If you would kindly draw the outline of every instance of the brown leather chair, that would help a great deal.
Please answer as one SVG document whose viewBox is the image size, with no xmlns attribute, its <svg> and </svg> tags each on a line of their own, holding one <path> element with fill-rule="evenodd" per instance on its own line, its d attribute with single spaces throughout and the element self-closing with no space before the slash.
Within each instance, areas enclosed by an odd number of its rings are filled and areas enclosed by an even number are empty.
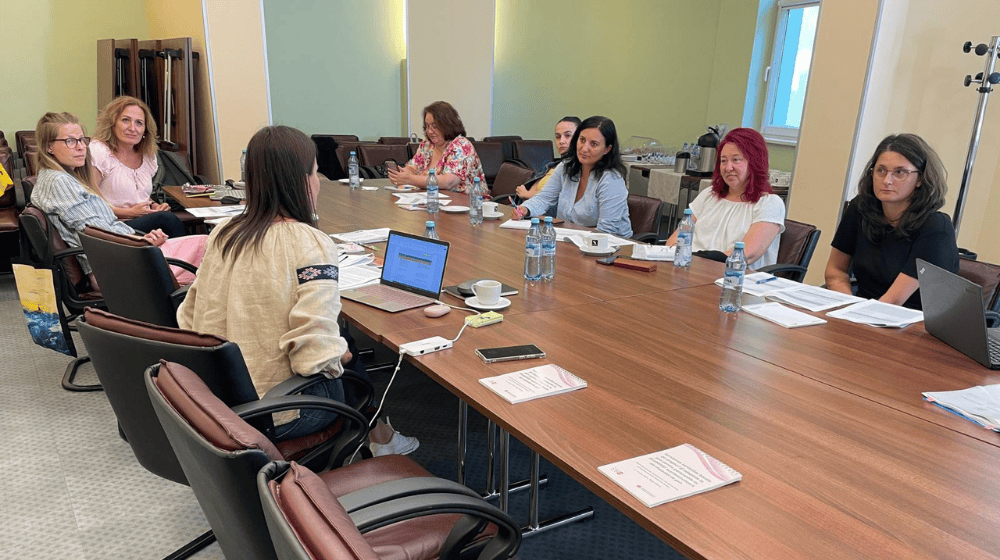
<svg viewBox="0 0 1000 560">
<path fill-rule="evenodd" d="M 405 136 L 399 137 L 384 136 L 380 137 L 378 142 L 381 144 L 396 145 L 405 145 L 410 142 L 410 138 Z"/>
<path fill-rule="evenodd" d="M 444 490 L 413 495 L 394 494 L 384 502 L 374 504 L 349 514 L 342 500 L 338 500 L 322 477 L 295 463 L 271 462 L 261 470 L 257 478 L 264 514 L 279 560 L 380 560 L 387 557 L 374 549 L 364 534 L 373 527 L 386 527 L 386 531 L 395 529 L 389 525 L 398 520 L 438 514 L 443 510 L 453 513 L 464 513 L 470 516 L 469 522 L 479 519 L 494 523 L 499 533 L 479 552 L 478 560 L 504 560 L 513 557 L 519 547 L 521 536 L 519 529 L 508 516 L 476 497 Z M 450 543 L 444 547 L 445 551 L 458 550 L 462 531 L 460 526 Z M 444 553 L 441 558 L 451 558 Z"/>
<path fill-rule="evenodd" d="M 73 320 L 88 307 L 104 307 L 104 302 L 101 292 L 93 287 L 76 258 L 84 253 L 82 248 L 70 248 L 51 225 L 46 215 L 36 207 L 28 204 L 18 217 L 19 226 L 20 258 L 38 268 L 46 268 L 52 270 L 59 313 L 62 321 L 67 323 Z M 77 357 L 68 365 L 62 380 L 62 388 L 71 391 L 94 391 L 101 390 L 101 385 L 79 385 L 74 383 L 74 379 L 80 366 L 88 362 L 90 357 Z M 73 356 L 78 356 L 71 339 L 66 342 Z"/>
<path fill-rule="evenodd" d="M 495 178 L 491 194 L 491 200 L 508 204 L 509 202 L 508 198 L 515 194 L 516 187 L 523 184 L 534 175 L 534 171 L 531 169 L 512 162 L 503 162 Z"/>
<path fill-rule="evenodd" d="M 35 134 L 34 130 L 24 130 L 15 132 L 15 143 L 18 153 L 22 158 L 27 151 L 32 150 L 37 151 L 37 143 L 35 140 Z"/>
<path fill-rule="evenodd" d="M 269 462 L 289 460 L 284 453 L 243 419 L 298 408 L 296 402 L 270 403 L 263 398 L 251 412 L 242 406 L 233 411 L 216 397 L 197 374 L 180 364 L 162 361 L 145 372 L 146 388 L 154 409 L 225 556 L 231 558 L 275 558 L 274 547 L 269 536 L 257 488 L 256 474 Z M 418 493 L 427 488 L 444 487 L 473 496 L 473 492 L 455 483 L 438 479 L 407 457 L 390 455 L 360 461 L 322 475 L 330 491 L 345 503 L 348 510 L 363 508 L 384 501 L 383 490 L 403 485 Z M 373 531 L 368 539 L 373 546 L 393 551 L 398 558 L 436 558 L 457 520 L 458 515 L 438 515 L 400 523 L 391 530 Z M 324 398 L 329 404 L 326 408 L 340 413 L 349 429 L 363 437 L 367 435 L 367 421 L 353 409 Z"/>
<path fill-rule="evenodd" d="M 386 177 L 378 167 L 384 166 L 386 161 L 392 160 L 400 166 L 404 166 L 408 161 L 408 155 L 405 144 L 362 144 L 358 146 L 360 164 L 368 168 L 373 174 L 377 174 L 381 177 Z"/>
<path fill-rule="evenodd" d="M 662 217 L 663 203 L 660 199 L 633 194 L 629 194 L 627 200 L 628 211 L 633 232 L 632 240 L 650 243 L 659 239 Z"/>
<path fill-rule="evenodd" d="M 492 191 L 493 185 L 501 167 L 505 160 L 504 153 L 503 145 L 498 142 L 472 142 L 474 148 L 480 160 L 485 178 L 488 186 Z"/>
<path fill-rule="evenodd" d="M 540 171 L 548 164 L 552 162 L 554 158 L 553 143 L 551 140 L 516 140 L 513 142 L 514 148 L 514 158 L 524 163 L 529 167 L 536 171 Z"/>
<path fill-rule="evenodd" d="M 983 290 L 984 304 L 987 311 L 1000 312 L 1000 266 L 979 261 L 962 258 L 959 261 L 959 269 L 958 274 L 964 278 L 981 286 Z"/>
<path fill-rule="evenodd" d="M 409 157 L 408 161 L 412 159 L 416 154 L 420 144 L 412 142 L 407 144 L 407 152 Z"/>
<path fill-rule="evenodd" d="M 6 188 L 0 198 L 0 233 L 14 232 L 18 232 L 18 224 L 19 206 L 20 200 L 18 191 L 22 189 L 15 179 L 15 184 Z M 5 152 L 0 149 L 0 164 L 9 173 L 12 167 L 13 157 L 9 150 Z M 23 195 L 19 195 L 22 199 Z"/>
<path fill-rule="evenodd" d="M 337 139 L 338 145 L 336 149 L 336 155 L 346 176 L 348 169 L 348 160 L 351 151 L 354 151 L 359 158 L 360 163 L 360 151 L 359 147 L 364 144 L 375 144 L 370 142 L 361 142 Z"/>
<path fill-rule="evenodd" d="M 502 152 L 502 162 L 516 158 L 515 152 L 514 141 L 518 140 L 522 140 L 522 136 L 509 135 L 511 136 L 491 136 L 483 138 L 482 142 L 497 142 L 501 143 L 503 147 Z"/>
<path fill-rule="evenodd" d="M 322 174 L 327 178 L 331 180 L 338 180 L 347 177 L 346 167 L 342 167 L 337 151 L 339 144 L 337 140 L 330 135 L 313 134 L 311 138 L 316 146 L 317 152 L 317 160 L 318 172 Z"/>
<path fill-rule="evenodd" d="M 816 246 L 821 233 L 815 226 L 792 220 L 785 219 L 785 230 L 780 237 L 777 260 L 777 264 L 762 267 L 760 271 L 769 272 L 773 274 L 799 282 L 803 281 Z"/>
</svg>

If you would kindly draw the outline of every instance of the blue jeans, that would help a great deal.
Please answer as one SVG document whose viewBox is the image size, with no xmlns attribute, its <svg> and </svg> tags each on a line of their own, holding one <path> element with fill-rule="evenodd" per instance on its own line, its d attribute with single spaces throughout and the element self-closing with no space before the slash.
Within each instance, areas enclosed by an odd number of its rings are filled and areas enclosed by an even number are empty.
<svg viewBox="0 0 1000 560">
<path fill-rule="evenodd" d="M 186 234 L 185 227 L 179 218 L 174 214 L 170 212 L 154 212 L 140 217 L 129 220 L 124 223 L 129 226 L 144 233 L 148 233 L 156 229 L 161 229 L 169 238 L 180 237 Z"/>
<path fill-rule="evenodd" d="M 311 409 L 301 409 L 299 418 L 285 424 L 275 426 L 275 436 L 278 441 L 297 438 L 311 434 L 324 429 L 337 419 L 338 413 L 329 410 Z M 340 402 L 345 400 L 343 385 L 339 379 L 324 379 L 300 393 L 302 395 L 313 395 L 328 398 Z"/>
</svg>

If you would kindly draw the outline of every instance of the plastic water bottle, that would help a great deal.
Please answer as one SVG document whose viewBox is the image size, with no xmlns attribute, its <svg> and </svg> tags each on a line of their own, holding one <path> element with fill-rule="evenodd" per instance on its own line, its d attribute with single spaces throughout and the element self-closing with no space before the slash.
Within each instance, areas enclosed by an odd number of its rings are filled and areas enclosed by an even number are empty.
<svg viewBox="0 0 1000 560">
<path fill-rule="evenodd" d="M 689 161 L 689 169 L 697 169 L 700 165 L 700 146 L 696 144 L 692 144 L 691 149 L 691 157 Z"/>
<path fill-rule="evenodd" d="M 429 220 L 425 222 L 425 228 L 424 237 L 432 239 L 440 239 L 436 231 L 435 221 Z"/>
<path fill-rule="evenodd" d="M 426 187 L 426 195 L 427 199 L 426 206 L 427 212 L 431 214 L 438 214 L 440 206 L 439 201 L 439 189 L 436 174 L 434 169 L 430 169 L 429 172 Z"/>
<path fill-rule="evenodd" d="M 736 242 L 734 250 L 726 261 L 726 266 L 719 306 L 720 310 L 729 313 L 740 311 L 741 306 L 741 297 L 745 272 L 747 265 L 744 253 L 744 242 Z"/>
<path fill-rule="evenodd" d="M 546 216 L 541 231 L 541 247 L 542 249 L 540 271 L 542 281 L 550 281 L 554 278 L 555 266 L 555 259 L 557 242 L 555 229 L 553 225 L 553 218 L 550 216 Z"/>
<path fill-rule="evenodd" d="M 348 162 L 349 184 L 352 189 L 359 188 L 360 184 L 359 167 L 358 159 L 355 152 L 351 150 Z"/>
<path fill-rule="evenodd" d="M 247 155 L 246 150 L 243 150 L 240 157 L 240 164 L 241 170 L 240 181 L 245 184 L 246 178 L 246 159 Z"/>
<path fill-rule="evenodd" d="M 691 263 L 693 236 L 695 225 L 692 211 L 689 207 L 684 210 L 684 216 L 678 228 L 677 242 L 675 247 L 674 266 L 677 267 L 689 268 Z"/>
<path fill-rule="evenodd" d="M 541 244 L 539 222 L 539 218 L 531 218 L 531 225 L 526 235 L 525 248 L 524 278 L 530 283 L 536 283 L 540 278 Z"/>
<path fill-rule="evenodd" d="M 483 192 L 479 177 L 475 177 L 469 191 L 470 203 L 469 219 L 472 226 L 480 226 L 483 222 L 483 209 L 482 202 Z"/>
</svg>

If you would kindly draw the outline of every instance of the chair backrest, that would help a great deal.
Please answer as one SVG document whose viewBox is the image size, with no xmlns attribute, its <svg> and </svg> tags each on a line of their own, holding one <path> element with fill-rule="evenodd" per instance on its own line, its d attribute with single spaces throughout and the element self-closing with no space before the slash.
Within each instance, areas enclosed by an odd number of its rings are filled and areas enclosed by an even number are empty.
<svg viewBox="0 0 1000 560">
<path fill-rule="evenodd" d="M 386 160 L 392 159 L 401 166 L 405 165 L 409 161 L 406 146 L 402 144 L 362 144 L 358 146 L 359 153 L 360 164 L 373 168 L 384 164 Z"/>
<path fill-rule="evenodd" d="M 635 194 L 629 194 L 627 198 L 627 205 L 631 224 L 634 235 L 646 233 L 653 233 L 659 236 L 662 216 L 663 201 L 659 199 Z"/>
<path fill-rule="evenodd" d="M 35 132 L 32 130 L 15 131 L 15 143 L 19 156 L 24 157 L 25 153 L 32 150 L 37 151 L 37 144 L 35 140 Z"/>
<path fill-rule="evenodd" d="M 1000 312 L 1000 266 L 993 264 L 963 258 L 959 259 L 959 268 L 958 275 L 981 286 L 983 290 L 984 304 L 987 310 Z"/>
<path fill-rule="evenodd" d="M 814 252 L 821 232 L 815 226 L 792 220 L 785 219 L 785 230 L 780 237 L 777 262 L 783 264 L 793 264 L 807 268 Z"/>
<path fill-rule="evenodd" d="M 405 136 L 399 137 L 383 136 L 377 141 L 381 144 L 385 144 L 398 145 L 398 144 L 405 145 L 410 142 L 410 138 Z"/>
<path fill-rule="evenodd" d="M 268 533 L 256 484 L 256 473 L 271 460 L 285 460 L 278 450 L 265 436 L 245 422 L 214 395 L 197 374 L 180 364 L 165 361 L 146 370 L 144 377 L 149 398 L 174 451 L 226 558 L 276 559 L 272 542 Z"/>
<path fill-rule="evenodd" d="M 415 156 L 418 150 L 420 143 L 411 142 L 407 144 L 407 151 L 410 161 Z"/>
<path fill-rule="evenodd" d="M 316 146 L 317 150 L 317 160 L 318 172 L 321 173 L 330 180 L 338 180 L 347 176 L 345 168 L 341 166 L 340 160 L 337 155 L 338 141 L 330 135 L 313 134 L 311 138 Z"/>
<path fill-rule="evenodd" d="M 159 247 L 155 247 L 140 237 L 133 235 L 124 235 L 88 226 L 78 235 L 90 265 L 100 287 L 109 311 L 123 317 L 169 327 L 177 327 L 176 308 L 171 295 L 179 286 Z"/>
<path fill-rule="evenodd" d="M 378 560 L 379 556 L 358 530 L 348 513 L 319 477 L 309 470 L 295 463 L 270 463 L 262 469 L 258 477 L 258 487 L 265 519 L 279 560 Z"/>
<path fill-rule="evenodd" d="M 336 154 L 346 178 L 348 169 L 348 160 L 351 151 L 355 151 L 360 159 L 359 147 L 363 144 L 373 144 L 371 143 L 337 139 L 338 145 L 336 149 Z"/>
<path fill-rule="evenodd" d="M 534 174 L 534 170 L 509 162 L 503 162 L 494 180 L 491 195 L 494 197 L 502 195 L 514 195 L 516 187 L 523 184 Z"/>
<path fill-rule="evenodd" d="M 74 313 L 82 312 L 84 305 L 98 303 L 103 304 L 100 293 L 90 288 L 88 279 L 75 257 L 57 259 L 53 257 L 54 253 L 70 248 L 55 229 L 51 228 L 46 214 L 36 207 L 29 205 L 21 213 L 18 218 L 20 227 L 21 257 L 39 266 L 52 269 L 55 275 L 62 276 L 62 280 L 55 279 L 63 296 L 63 302 Z"/>
<path fill-rule="evenodd" d="M 172 481 L 187 484 L 187 480 L 152 407 L 142 374 L 145 369 L 163 359 L 184 364 L 198 372 L 213 394 L 230 407 L 258 400 L 239 346 L 222 338 L 190 331 L 165 327 L 128 319 L 104 311 L 87 308 L 84 320 L 77 325 L 99 379 L 120 426 L 139 463 L 150 472 Z"/>
<path fill-rule="evenodd" d="M 553 161 L 553 142 L 550 140 L 514 140 L 514 158 L 523 162 L 536 171 L 540 171 L 548 164 Z"/>
<path fill-rule="evenodd" d="M 485 142 L 472 142 L 481 163 L 487 184 L 491 189 L 499 172 L 501 166 L 507 158 L 504 157 L 504 152 L 503 145 L 498 142 Z"/>
<path fill-rule="evenodd" d="M 23 202 L 26 206 L 30 202 L 33 189 L 37 181 L 37 176 L 27 176 L 21 181 L 23 196 Z M 23 210 L 23 205 L 20 209 Z"/>
<path fill-rule="evenodd" d="M 510 160 L 516 158 L 515 154 L 514 141 L 523 139 L 519 136 L 509 135 L 511 136 L 491 136 L 483 138 L 482 142 L 497 142 L 501 143 L 503 147 L 502 154 L 502 161 Z"/>
</svg>

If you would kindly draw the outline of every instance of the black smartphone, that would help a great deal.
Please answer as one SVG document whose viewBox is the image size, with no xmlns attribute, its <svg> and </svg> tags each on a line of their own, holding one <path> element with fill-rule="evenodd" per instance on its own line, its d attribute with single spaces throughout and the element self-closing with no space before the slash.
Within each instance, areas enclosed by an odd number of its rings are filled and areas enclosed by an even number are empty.
<svg viewBox="0 0 1000 560">
<path fill-rule="evenodd" d="M 599 259 L 596 260 L 597 263 L 605 265 L 613 265 L 616 259 L 618 258 L 616 254 L 611 256 Z"/>
<path fill-rule="evenodd" d="M 515 360 L 521 360 L 544 357 L 545 353 L 536 346 L 532 344 L 515 346 L 488 348 L 482 348 L 476 349 L 476 354 L 486 363 L 491 363 Z"/>
<path fill-rule="evenodd" d="M 393 160 L 389 160 L 385 161 L 385 166 L 387 170 L 398 171 L 399 167 L 397 163 Z"/>
</svg>

